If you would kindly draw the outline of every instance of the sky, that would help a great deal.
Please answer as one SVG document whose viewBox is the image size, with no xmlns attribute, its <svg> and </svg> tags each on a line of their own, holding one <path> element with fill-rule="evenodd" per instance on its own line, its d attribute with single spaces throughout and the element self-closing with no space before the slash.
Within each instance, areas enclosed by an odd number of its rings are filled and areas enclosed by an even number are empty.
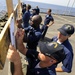
<svg viewBox="0 0 75 75">
<path fill-rule="evenodd" d="M 52 4 L 64 6 L 68 6 L 67 5 L 70 7 L 74 7 L 75 9 L 75 0 L 27 0 L 25 1 L 30 1 L 39 2 Z M 24 1 L 25 0 L 23 0 L 23 1 Z M 68 3 L 69 3 L 69 4 L 68 5 Z"/>
</svg>

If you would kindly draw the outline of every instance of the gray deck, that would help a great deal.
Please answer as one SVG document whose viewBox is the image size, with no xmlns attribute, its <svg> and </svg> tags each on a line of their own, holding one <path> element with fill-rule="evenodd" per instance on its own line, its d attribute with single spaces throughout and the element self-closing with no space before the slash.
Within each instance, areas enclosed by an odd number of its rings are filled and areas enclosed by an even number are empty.
<svg viewBox="0 0 75 75">
<path fill-rule="evenodd" d="M 54 15 L 53 15 L 55 22 L 53 26 L 52 24 L 51 28 L 50 26 L 47 32 L 46 36 L 48 39 L 53 37 L 53 36 L 57 35 L 58 31 L 56 30 L 64 24 L 73 24 L 74 28 L 75 26 L 75 17 L 68 16 Z M 7 60 L 5 66 L 3 70 L 0 70 L 0 75 L 9 75 L 8 70 L 8 62 Z M 74 57 L 73 65 L 72 72 L 70 73 L 64 73 L 66 72 L 61 73 L 57 73 L 57 75 L 69 75 L 67 74 L 71 75 L 75 75 L 75 69 L 74 71 L 75 65 L 75 55 Z M 75 32 L 74 34 L 70 39 L 70 41 L 73 47 L 74 53 L 75 54 L 75 49 L 74 51 L 75 47 Z M 45 14 L 41 14 L 44 21 L 44 18 Z M 23 63 L 24 68 L 25 66 L 23 61 Z M 61 65 L 60 63 L 59 67 Z M 43 25 L 43 22 L 42 23 Z M 24 69 L 23 68 L 23 70 L 24 70 Z"/>
</svg>

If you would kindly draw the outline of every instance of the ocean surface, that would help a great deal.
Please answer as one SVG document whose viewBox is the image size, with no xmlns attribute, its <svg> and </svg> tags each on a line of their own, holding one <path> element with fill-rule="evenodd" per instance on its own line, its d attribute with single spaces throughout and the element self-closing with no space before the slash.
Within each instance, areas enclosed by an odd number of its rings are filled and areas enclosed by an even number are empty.
<svg viewBox="0 0 75 75">
<path fill-rule="evenodd" d="M 32 8 L 35 8 L 37 5 L 39 7 L 41 12 L 46 12 L 47 10 L 47 9 L 51 8 L 52 9 L 52 13 L 59 14 L 73 15 L 75 16 L 75 8 L 68 7 L 66 6 L 62 6 L 50 4 L 45 3 L 33 2 L 25 0 L 20 0 L 26 4 L 31 4 Z M 6 0 L 0 0 L 0 12 L 3 11 L 7 11 L 6 2 Z M 17 4 L 18 0 L 13 0 L 14 7 L 16 4 Z"/>
</svg>

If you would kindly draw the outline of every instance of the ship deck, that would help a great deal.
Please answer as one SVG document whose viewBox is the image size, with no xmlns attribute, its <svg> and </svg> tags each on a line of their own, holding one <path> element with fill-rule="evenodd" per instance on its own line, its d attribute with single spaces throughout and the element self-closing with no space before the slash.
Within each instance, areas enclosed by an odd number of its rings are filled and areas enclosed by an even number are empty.
<svg viewBox="0 0 75 75">
<path fill-rule="evenodd" d="M 48 40 L 54 36 L 56 36 L 58 32 L 57 29 L 61 27 L 62 25 L 67 24 L 72 24 L 75 28 L 75 17 L 71 16 L 67 16 L 59 15 L 52 14 L 54 18 L 54 22 L 55 21 L 53 25 L 50 27 L 49 28 L 46 35 L 46 40 Z M 9 75 L 8 68 L 7 70 L 8 66 L 8 60 L 6 58 L 6 61 L 5 66 L 3 70 L 0 70 L 0 75 Z M 69 38 L 71 43 L 73 47 L 73 51 L 75 55 L 75 49 L 74 51 L 75 47 L 75 39 L 74 41 L 75 37 L 75 33 Z M 75 75 L 75 69 L 74 71 L 75 65 L 75 57 L 74 55 L 73 66 L 71 74 L 70 72 L 69 75 Z M 57 71 L 57 75 L 68 75 L 68 73 L 63 72 L 63 73 L 60 72 L 59 74 Z M 26 68 L 23 60 L 24 60 L 24 56 L 22 56 L 23 58 L 22 63 L 23 61 L 23 72 L 25 69 Z M 41 15 L 43 19 L 42 23 L 42 25 L 44 20 L 45 14 L 39 14 Z M 60 63 L 59 66 L 61 65 Z M 38 47 L 38 49 L 39 49 L 39 48 Z"/>
</svg>

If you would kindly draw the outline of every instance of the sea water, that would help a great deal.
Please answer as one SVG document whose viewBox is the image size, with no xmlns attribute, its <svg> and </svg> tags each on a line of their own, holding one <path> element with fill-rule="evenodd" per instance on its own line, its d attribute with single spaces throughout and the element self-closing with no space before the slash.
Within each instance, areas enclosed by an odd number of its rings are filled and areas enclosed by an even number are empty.
<svg viewBox="0 0 75 75">
<path fill-rule="evenodd" d="M 45 3 L 33 2 L 25 0 L 20 0 L 26 4 L 29 4 L 33 7 L 31 8 L 35 8 L 37 5 L 39 7 L 41 12 L 46 12 L 50 7 L 52 9 L 52 13 L 59 14 L 73 15 L 75 16 L 75 8 L 68 7 L 66 6 L 62 6 L 50 4 Z M 3 10 L 7 11 L 6 2 L 6 0 L 0 0 L 0 11 L 4 11 Z M 18 2 L 18 0 L 12 0 L 13 2 L 14 7 Z"/>
</svg>

